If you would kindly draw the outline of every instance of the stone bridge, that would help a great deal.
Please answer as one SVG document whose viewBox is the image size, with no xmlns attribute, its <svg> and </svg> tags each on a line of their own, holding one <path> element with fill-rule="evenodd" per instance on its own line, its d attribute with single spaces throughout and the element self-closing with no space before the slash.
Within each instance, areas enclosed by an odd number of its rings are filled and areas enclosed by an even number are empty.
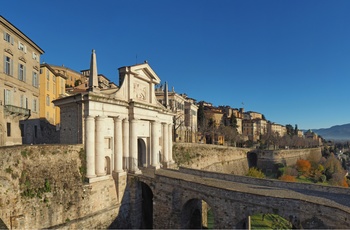
<svg viewBox="0 0 350 230">
<path fill-rule="evenodd" d="M 185 168 L 179 170 L 161 169 L 154 171 L 149 169 L 143 170 L 143 174 L 135 175 L 129 175 L 128 183 L 136 185 L 135 193 L 131 202 L 132 210 L 142 210 L 134 220 L 134 227 L 140 227 L 164 229 L 175 228 L 201 228 L 203 224 L 202 212 L 211 208 L 214 218 L 214 228 L 248 228 L 248 216 L 260 213 L 272 213 L 280 215 L 291 222 L 295 228 L 347 228 L 350 224 L 350 194 L 348 189 L 308 184 L 283 182 L 275 180 L 258 179 L 242 176 L 210 172 Z"/>
</svg>

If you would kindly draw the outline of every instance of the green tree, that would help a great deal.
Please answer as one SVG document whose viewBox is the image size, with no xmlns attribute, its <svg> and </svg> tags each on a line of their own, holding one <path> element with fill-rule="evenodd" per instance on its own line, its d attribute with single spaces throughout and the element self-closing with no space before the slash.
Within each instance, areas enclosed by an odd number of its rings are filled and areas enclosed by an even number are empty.
<svg viewBox="0 0 350 230">
<path fill-rule="evenodd" d="M 294 135 L 294 129 L 292 125 L 288 124 L 286 125 L 287 135 L 292 136 Z"/>
</svg>

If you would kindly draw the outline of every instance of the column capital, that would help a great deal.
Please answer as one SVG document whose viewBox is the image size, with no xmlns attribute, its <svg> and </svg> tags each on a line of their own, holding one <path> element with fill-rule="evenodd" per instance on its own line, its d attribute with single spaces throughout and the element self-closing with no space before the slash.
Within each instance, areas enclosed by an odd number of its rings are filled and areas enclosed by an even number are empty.
<svg viewBox="0 0 350 230">
<path fill-rule="evenodd" d="M 121 119 L 118 115 L 118 117 L 113 117 L 113 119 L 115 122 L 122 121 L 122 117 Z"/>
</svg>

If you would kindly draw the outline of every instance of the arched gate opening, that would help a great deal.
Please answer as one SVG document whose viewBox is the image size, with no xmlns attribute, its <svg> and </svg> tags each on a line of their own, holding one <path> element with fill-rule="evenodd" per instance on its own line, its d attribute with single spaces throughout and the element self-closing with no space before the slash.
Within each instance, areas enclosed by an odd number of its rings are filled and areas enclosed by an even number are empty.
<svg viewBox="0 0 350 230">
<path fill-rule="evenodd" d="M 214 215 L 211 208 L 204 200 L 198 199 L 192 199 L 188 201 L 187 201 L 183 207 L 182 209 L 181 218 L 181 228 L 184 229 L 213 229 L 214 227 Z"/>
</svg>

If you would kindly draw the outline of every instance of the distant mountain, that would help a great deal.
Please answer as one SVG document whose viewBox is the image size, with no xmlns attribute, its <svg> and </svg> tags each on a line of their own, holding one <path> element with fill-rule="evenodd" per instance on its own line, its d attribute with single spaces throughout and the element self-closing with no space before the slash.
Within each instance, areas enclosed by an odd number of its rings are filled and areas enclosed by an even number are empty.
<svg viewBox="0 0 350 230">
<path fill-rule="evenodd" d="M 324 139 L 329 140 L 350 140 L 350 124 L 345 124 L 343 125 L 338 125 L 330 127 L 331 128 L 313 129 L 312 131 L 323 137 Z"/>
</svg>

